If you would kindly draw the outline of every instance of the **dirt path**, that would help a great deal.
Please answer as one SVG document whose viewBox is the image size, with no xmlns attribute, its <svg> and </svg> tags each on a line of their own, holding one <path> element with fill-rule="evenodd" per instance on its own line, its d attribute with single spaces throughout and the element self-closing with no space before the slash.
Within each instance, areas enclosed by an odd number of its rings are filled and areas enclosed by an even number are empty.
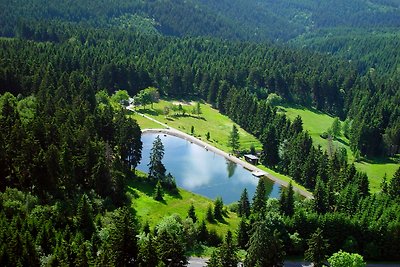
<svg viewBox="0 0 400 267">
<path fill-rule="evenodd" d="M 198 145 L 205 148 L 205 149 L 213 152 L 220 155 L 252 172 L 258 172 L 269 178 L 271 180 L 283 186 L 288 186 L 288 183 L 274 176 L 269 173 L 264 171 L 249 163 L 238 158 L 215 147 L 201 140 L 183 132 L 177 129 L 163 123 L 148 116 L 137 112 L 133 110 L 131 110 L 137 113 L 137 114 L 163 126 L 166 129 L 142 129 L 143 134 L 148 133 L 159 133 L 166 134 L 182 138 L 190 142 Z M 307 198 L 312 198 L 312 194 L 304 190 L 298 188 L 294 186 L 294 190 L 303 196 Z"/>
</svg>

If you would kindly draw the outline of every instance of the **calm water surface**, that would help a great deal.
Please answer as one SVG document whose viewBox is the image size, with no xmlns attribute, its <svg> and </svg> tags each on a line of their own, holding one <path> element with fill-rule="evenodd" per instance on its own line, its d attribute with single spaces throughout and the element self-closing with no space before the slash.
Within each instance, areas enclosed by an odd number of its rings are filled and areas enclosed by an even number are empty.
<svg viewBox="0 0 400 267">
<path fill-rule="evenodd" d="M 180 138 L 162 134 L 146 133 L 142 135 L 143 148 L 142 155 L 142 160 L 137 169 L 148 173 L 149 157 L 153 142 L 156 136 L 160 136 L 165 149 L 165 153 L 163 161 L 168 173 L 169 171 L 175 178 L 178 186 L 185 189 L 212 199 L 221 196 L 224 202 L 228 204 L 239 200 L 243 189 L 247 188 L 250 200 L 253 196 L 258 182 L 258 178 L 254 177 L 251 172 L 236 164 L 213 152 L 208 151 L 202 147 Z M 270 197 L 278 198 L 281 186 L 268 180 L 267 191 Z"/>
</svg>

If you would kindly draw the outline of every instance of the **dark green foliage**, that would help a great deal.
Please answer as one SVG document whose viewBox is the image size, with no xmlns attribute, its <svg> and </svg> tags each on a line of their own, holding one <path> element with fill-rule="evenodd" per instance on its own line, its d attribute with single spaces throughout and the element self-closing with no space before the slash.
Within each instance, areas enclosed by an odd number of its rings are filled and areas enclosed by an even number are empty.
<svg viewBox="0 0 400 267">
<path fill-rule="evenodd" d="M 222 220 L 223 218 L 223 208 L 224 206 L 223 201 L 221 197 L 217 197 L 214 202 L 214 207 L 213 218 L 217 220 Z"/>
<path fill-rule="evenodd" d="M 154 191 L 155 191 L 154 193 L 153 198 L 158 201 L 162 201 L 163 199 L 163 191 L 160 181 L 157 181 L 156 187 L 155 187 Z"/>
<path fill-rule="evenodd" d="M 252 210 L 253 213 L 258 213 L 263 214 L 261 213 L 265 212 L 266 202 L 267 197 L 266 195 L 266 191 L 265 178 L 261 177 L 258 182 L 258 184 L 255 193 L 253 197 Z"/>
<path fill-rule="evenodd" d="M 400 167 L 395 173 L 393 177 L 390 182 L 390 184 L 388 190 L 389 194 L 394 198 L 396 198 L 400 196 Z"/>
<path fill-rule="evenodd" d="M 239 140 L 240 138 L 238 130 L 236 125 L 233 125 L 232 128 L 231 133 L 230 131 L 228 142 L 228 146 L 231 148 L 232 152 L 237 152 L 240 146 Z"/>
<path fill-rule="evenodd" d="M 247 249 L 247 247 L 249 239 L 249 230 L 250 230 L 249 226 L 246 221 L 246 218 L 242 217 L 238 228 L 237 231 L 237 244 L 239 248 L 243 249 Z"/>
<path fill-rule="evenodd" d="M 150 232 L 146 237 L 144 237 L 140 244 L 138 257 L 139 261 L 139 262 L 138 266 L 143 267 L 153 267 L 158 265 L 159 261 L 158 254 L 156 248 L 156 244 L 154 238 Z"/>
<path fill-rule="evenodd" d="M 325 239 L 324 238 L 322 231 L 319 227 L 315 232 L 315 233 L 311 235 L 310 239 L 308 241 L 308 248 L 305 253 L 305 259 L 312 262 L 316 267 L 322 267 L 324 264 L 327 258 L 328 249 L 329 245 L 327 240 Z"/>
<path fill-rule="evenodd" d="M 251 209 L 250 204 L 248 197 L 247 189 L 245 188 L 242 193 L 238 204 L 238 216 L 240 217 L 244 217 L 246 218 L 250 216 Z"/>
<path fill-rule="evenodd" d="M 157 136 L 153 143 L 153 147 L 152 147 L 150 155 L 149 170 L 149 178 L 150 180 L 155 182 L 164 180 L 166 170 L 162 162 L 162 161 L 164 154 L 164 147 L 161 140 L 159 136 Z"/>
<path fill-rule="evenodd" d="M 214 219 L 214 214 L 213 210 L 212 205 L 209 205 L 207 209 L 206 216 L 206 220 L 209 222 L 214 222 L 215 218 Z"/>
<path fill-rule="evenodd" d="M 280 204 L 280 209 L 283 214 L 288 216 L 292 216 L 294 213 L 294 194 L 293 187 L 291 182 L 289 182 L 289 184 L 287 188 L 282 190 L 279 202 Z"/>
<path fill-rule="evenodd" d="M 81 231 L 85 239 L 90 239 L 92 235 L 95 231 L 93 212 L 92 206 L 86 194 L 84 194 L 81 199 L 78 205 L 76 219 L 76 226 L 79 231 Z"/>
<path fill-rule="evenodd" d="M 197 221 L 197 217 L 195 212 L 195 208 L 193 204 L 193 202 L 189 208 L 187 217 L 192 219 L 193 223 L 196 223 Z"/>
<path fill-rule="evenodd" d="M 237 266 L 239 260 L 237 254 L 237 250 L 236 246 L 233 241 L 232 234 L 230 231 L 228 231 L 224 241 L 218 249 L 214 251 L 213 252 L 209 261 L 208 262 L 208 266 L 221 267 L 230 267 Z"/>
<path fill-rule="evenodd" d="M 278 148 L 279 143 L 278 138 L 276 134 L 275 128 L 273 126 L 269 126 L 261 137 L 261 141 L 263 145 L 263 148 L 261 158 L 262 163 L 267 166 L 274 167 L 279 163 L 279 159 Z"/>
<path fill-rule="evenodd" d="M 109 238 L 108 249 L 107 253 L 110 253 L 111 262 L 116 265 L 134 266 L 138 260 L 138 256 L 137 233 L 138 223 L 132 212 L 129 208 L 124 207 L 119 210 L 116 214 L 116 218 L 114 220 L 114 225 L 111 229 Z"/>
<path fill-rule="evenodd" d="M 265 219 L 257 222 L 253 225 L 252 233 L 250 239 L 246 257 L 244 264 L 247 266 L 283 266 L 283 258 L 285 254 L 284 249 L 282 238 L 282 233 L 280 228 L 282 224 L 280 217 L 274 214 L 267 214 Z"/>
</svg>

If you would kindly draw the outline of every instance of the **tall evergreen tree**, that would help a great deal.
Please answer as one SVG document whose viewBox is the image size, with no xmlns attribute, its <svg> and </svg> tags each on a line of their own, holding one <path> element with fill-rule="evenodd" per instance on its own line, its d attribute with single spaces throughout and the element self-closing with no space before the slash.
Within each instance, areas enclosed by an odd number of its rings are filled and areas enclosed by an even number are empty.
<svg viewBox="0 0 400 267">
<path fill-rule="evenodd" d="M 250 216 L 251 211 L 250 207 L 250 203 L 248 197 L 247 189 L 245 187 L 241 195 L 238 205 L 238 216 L 240 217 L 244 217 L 246 218 Z"/>
<path fill-rule="evenodd" d="M 138 260 L 137 229 L 137 222 L 135 217 L 131 211 L 126 207 L 119 209 L 115 217 L 114 225 L 111 229 L 109 237 L 109 251 L 113 264 L 117 265 L 128 266 L 133 266 L 137 265 Z"/>
<path fill-rule="evenodd" d="M 192 219 L 193 223 L 196 223 L 197 221 L 197 217 L 195 212 L 195 208 L 193 204 L 193 202 L 189 208 L 187 217 Z"/>
<path fill-rule="evenodd" d="M 319 227 L 311 236 L 307 243 L 308 243 L 308 248 L 305 252 L 305 259 L 311 261 L 313 264 L 313 266 L 320 267 L 322 267 L 327 258 L 327 252 L 329 245 L 326 239 L 324 239 L 322 231 Z"/>
<path fill-rule="evenodd" d="M 237 248 L 233 241 L 232 233 L 229 229 L 223 243 L 220 247 L 219 249 L 220 253 L 220 258 L 221 266 L 224 267 L 235 267 L 237 266 L 239 261 L 237 253 Z"/>
<path fill-rule="evenodd" d="M 399 197 L 400 195 L 400 168 L 398 168 L 390 182 L 388 190 L 390 195 L 394 198 Z"/>
<path fill-rule="evenodd" d="M 163 165 L 162 161 L 164 154 L 164 146 L 159 136 L 157 136 L 153 142 L 153 146 L 150 153 L 150 161 L 148 165 L 149 167 L 149 178 L 153 181 L 161 181 L 165 178 L 165 174 L 166 170 L 164 165 Z"/>
<path fill-rule="evenodd" d="M 238 247 L 242 249 L 247 249 L 248 241 L 249 243 L 249 230 L 250 230 L 245 217 L 242 217 L 237 231 L 237 239 Z"/>
<path fill-rule="evenodd" d="M 228 146 L 231 148 L 232 152 L 236 152 L 239 148 L 240 146 L 239 140 L 240 138 L 238 129 L 236 125 L 233 125 L 229 137 L 228 142 Z"/>
<path fill-rule="evenodd" d="M 262 213 L 265 211 L 266 203 L 266 187 L 264 178 L 261 177 L 258 182 L 255 193 L 253 197 L 253 201 L 252 206 L 253 213 Z"/>
<path fill-rule="evenodd" d="M 271 126 L 266 129 L 266 130 L 262 136 L 261 135 L 261 140 L 263 147 L 261 156 L 261 160 L 263 164 L 267 166 L 274 167 L 278 164 L 279 160 L 279 152 L 278 154 L 279 143 L 278 136 L 277 138 L 275 127 Z"/>
<path fill-rule="evenodd" d="M 244 262 L 245 266 L 267 266 L 278 267 L 283 266 L 284 255 L 285 255 L 283 243 L 281 239 L 280 232 L 276 228 L 275 223 L 279 224 L 277 220 L 273 214 L 272 217 L 256 222 L 253 227 L 254 227 L 250 239 L 246 257 Z"/>
</svg>

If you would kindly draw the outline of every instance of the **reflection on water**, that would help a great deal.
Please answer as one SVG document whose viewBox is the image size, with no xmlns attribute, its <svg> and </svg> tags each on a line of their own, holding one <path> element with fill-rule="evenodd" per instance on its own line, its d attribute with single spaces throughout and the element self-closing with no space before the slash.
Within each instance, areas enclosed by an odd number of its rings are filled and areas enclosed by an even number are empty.
<svg viewBox="0 0 400 267">
<path fill-rule="evenodd" d="M 164 145 L 165 151 L 163 162 L 166 168 L 175 178 L 178 186 L 198 194 L 214 199 L 218 196 L 221 196 L 224 202 L 228 204 L 239 200 L 241 194 L 244 188 L 247 188 L 250 198 L 252 198 L 259 179 L 253 176 L 250 172 L 223 157 L 180 138 L 169 136 L 159 135 L 160 137 Z M 147 172 L 148 170 L 149 156 L 153 141 L 158 134 L 153 134 L 147 133 L 142 136 L 143 147 L 142 160 L 137 169 Z M 271 181 L 267 183 L 267 193 L 272 197 L 279 197 L 280 186 Z"/>
<path fill-rule="evenodd" d="M 237 165 L 237 164 L 229 160 L 226 160 L 226 161 L 228 176 L 230 178 L 234 175 Z"/>
</svg>

